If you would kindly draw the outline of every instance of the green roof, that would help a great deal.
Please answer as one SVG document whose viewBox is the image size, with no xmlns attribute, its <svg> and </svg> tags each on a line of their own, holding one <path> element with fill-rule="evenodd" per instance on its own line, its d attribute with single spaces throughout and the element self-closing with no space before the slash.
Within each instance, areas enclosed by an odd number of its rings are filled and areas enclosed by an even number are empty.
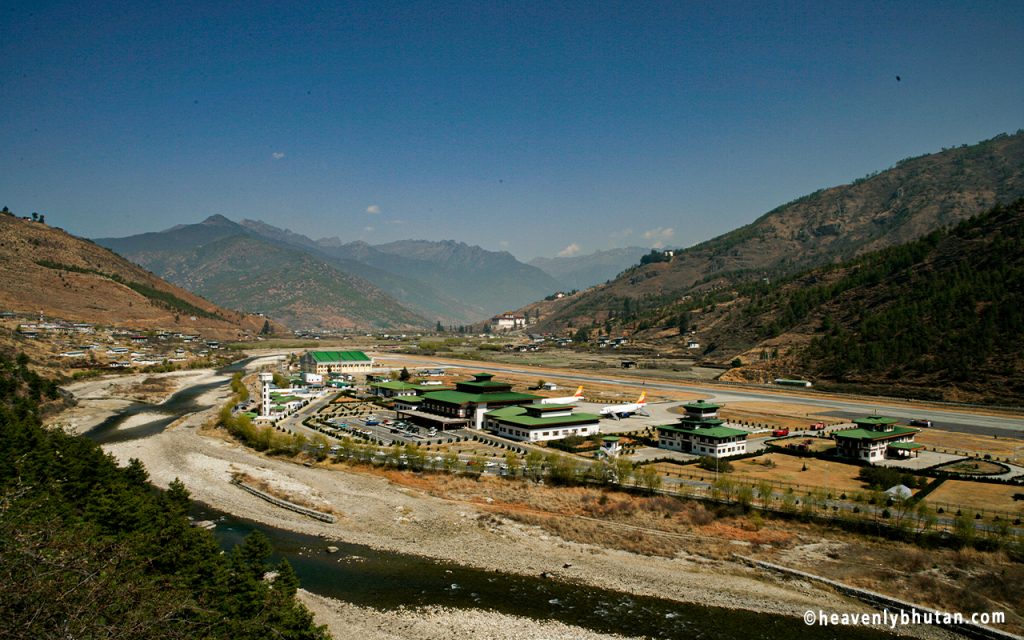
<svg viewBox="0 0 1024 640">
<path fill-rule="evenodd" d="M 837 431 L 832 434 L 835 438 L 839 438 L 855 440 L 881 440 L 904 436 L 918 433 L 918 429 L 896 426 L 890 431 L 880 431 L 858 428 L 841 431 Z"/>
<path fill-rule="evenodd" d="M 368 362 L 371 360 L 363 351 L 311 351 L 307 353 L 316 363 L 347 362 L 355 362 L 364 361 Z"/>
<path fill-rule="evenodd" d="M 374 383 L 370 385 L 372 387 L 393 390 L 414 390 L 418 388 L 418 386 L 404 381 L 391 381 L 387 382 Z"/>
<path fill-rule="evenodd" d="M 620 438 L 615 436 L 604 436 L 601 441 L 608 442 L 617 442 L 621 439 Z"/>
<path fill-rule="evenodd" d="M 870 417 L 858 418 L 853 420 L 854 423 L 860 425 L 883 426 L 893 425 L 899 421 L 894 418 L 878 416 L 868 416 Z"/>
<path fill-rule="evenodd" d="M 537 399 L 541 396 L 514 392 L 483 393 L 475 394 L 450 390 L 425 393 L 423 397 L 428 400 L 449 404 L 461 405 L 474 403 L 478 404 L 492 402 L 525 402 Z"/>
<path fill-rule="evenodd" d="M 683 405 L 685 409 L 712 409 L 716 410 L 720 408 L 721 405 L 710 403 L 703 400 L 699 400 L 691 403 L 687 403 Z"/>
<path fill-rule="evenodd" d="M 575 413 L 570 416 L 550 417 L 541 417 L 527 414 L 527 407 L 517 406 L 510 406 L 487 412 L 485 416 L 509 424 L 529 428 L 540 428 L 593 423 L 597 423 L 600 419 L 599 415 L 586 413 Z"/>
<path fill-rule="evenodd" d="M 662 430 L 708 437 L 714 439 L 722 439 L 740 436 L 746 436 L 747 432 L 742 430 L 719 426 L 699 428 L 685 428 L 675 425 L 658 425 L 657 429 Z"/>
<path fill-rule="evenodd" d="M 574 408 L 574 405 L 552 404 L 546 404 L 532 403 L 534 404 L 527 405 L 531 410 L 539 412 L 549 412 L 570 410 Z"/>
<path fill-rule="evenodd" d="M 898 442 L 887 445 L 892 448 L 901 449 L 914 450 L 924 448 L 924 445 L 918 443 L 910 442 Z"/>
<path fill-rule="evenodd" d="M 507 383 L 493 381 L 489 380 L 483 381 L 472 381 L 460 381 L 455 383 L 457 388 L 465 387 L 483 392 L 488 390 L 505 389 L 511 388 L 511 384 Z"/>
<path fill-rule="evenodd" d="M 694 418 L 684 417 L 679 420 L 679 424 L 687 428 L 706 428 L 722 426 L 726 421 L 724 419 L 716 418 Z"/>
</svg>

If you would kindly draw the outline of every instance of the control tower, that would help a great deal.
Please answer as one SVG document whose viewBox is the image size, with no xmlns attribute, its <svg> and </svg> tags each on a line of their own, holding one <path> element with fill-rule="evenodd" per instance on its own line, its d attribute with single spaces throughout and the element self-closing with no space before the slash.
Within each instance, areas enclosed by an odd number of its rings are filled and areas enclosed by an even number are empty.
<svg viewBox="0 0 1024 640">
<path fill-rule="evenodd" d="M 270 395 L 270 391 L 273 379 L 273 373 L 260 373 L 259 377 L 261 385 L 261 397 L 260 416 L 266 418 L 270 416 L 271 400 Z"/>
</svg>

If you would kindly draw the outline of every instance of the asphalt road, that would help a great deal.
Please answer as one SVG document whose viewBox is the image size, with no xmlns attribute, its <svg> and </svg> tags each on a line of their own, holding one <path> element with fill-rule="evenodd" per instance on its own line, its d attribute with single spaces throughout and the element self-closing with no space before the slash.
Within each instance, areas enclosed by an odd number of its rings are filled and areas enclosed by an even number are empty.
<svg viewBox="0 0 1024 640">
<path fill-rule="evenodd" d="M 889 398 L 845 400 L 835 394 L 819 395 L 812 393 L 801 394 L 793 391 L 759 390 L 759 386 L 751 385 L 749 390 L 732 386 L 724 388 L 718 386 L 658 381 L 639 382 L 634 378 L 619 378 L 607 375 L 581 373 L 570 370 L 560 370 L 558 376 L 574 384 L 599 383 L 639 389 L 641 385 L 648 389 L 698 393 L 715 402 L 766 401 L 826 408 L 828 413 L 843 418 L 878 414 L 905 420 L 928 419 L 937 427 L 957 432 L 1007 436 L 1024 439 L 1024 416 L 989 415 L 969 408 L 927 406 L 923 408 L 907 405 L 918 404 L 911 401 L 901 401 Z M 428 358 L 389 354 L 380 359 L 393 359 L 421 364 L 426 367 L 440 367 L 532 376 L 539 375 L 535 368 L 472 361 L 458 366 Z"/>
</svg>

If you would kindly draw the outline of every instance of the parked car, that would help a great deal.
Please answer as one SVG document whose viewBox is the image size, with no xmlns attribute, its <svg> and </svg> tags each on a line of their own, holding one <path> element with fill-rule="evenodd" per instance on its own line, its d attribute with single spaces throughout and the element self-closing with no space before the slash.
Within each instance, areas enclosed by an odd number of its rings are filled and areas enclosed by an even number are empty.
<svg viewBox="0 0 1024 640">
<path fill-rule="evenodd" d="M 908 423 L 912 426 L 923 427 L 932 427 L 933 423 L 927 419 L 913 419 Z"/>
</svg>

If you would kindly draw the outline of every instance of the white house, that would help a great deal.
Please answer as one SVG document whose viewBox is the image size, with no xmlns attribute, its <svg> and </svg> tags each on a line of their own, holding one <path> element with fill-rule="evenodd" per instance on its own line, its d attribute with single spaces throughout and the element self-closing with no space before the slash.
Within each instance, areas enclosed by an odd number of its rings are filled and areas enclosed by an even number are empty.
<svg viewBox="0 0 1024 640">
<path fill-rule="evenodd" d="M 837 444 L 837 456 L 870 462 L 877 462 L 889 457 L 895 458 L 916 456 L 918 450 L 923 449 L 923 445 L 912 442 L 919 430 L 896 425 L 897 420 L 893 418 L 872 416 L 853 420 L 857 428 L 841 431 L 837 431 L 832 434 Z"/>
<path fill-rule="evenodd" d="M 512 313 L 505 313 L 494 317 L 491 322 L 496 331 L 508 331 L 525 328 L 527 324 L 526 316 Z"/>
<path fill-rule="evenodd" d="M 574 405 L 529 404 L 522 406 L 509 406 L 487 412 L 485 416 L 485 427 L 495 434 L 515 440 L 534 442 L 553 440 L 573 436 L 585 437 L 598 434 L 600 416 L 586 413 L 574 413 Z"/>
</svg>

